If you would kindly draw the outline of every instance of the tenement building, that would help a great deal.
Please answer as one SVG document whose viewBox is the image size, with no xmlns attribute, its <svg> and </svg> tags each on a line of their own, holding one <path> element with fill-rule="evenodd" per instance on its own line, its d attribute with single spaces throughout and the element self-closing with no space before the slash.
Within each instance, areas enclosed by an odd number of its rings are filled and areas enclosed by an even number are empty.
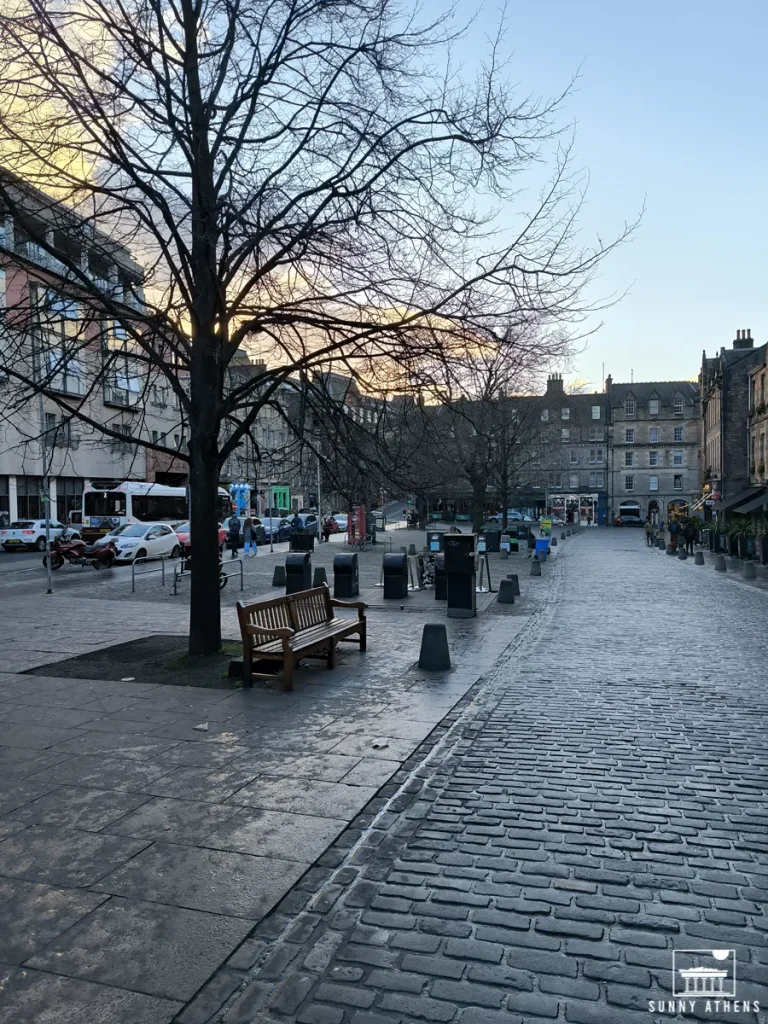
<svg viewBox="0 0 768 1024">
<path fill-rule="evenodd" d="M 765 411 L 765 397 L 761 398 L 764 376 L 758 370 L 766 361 L 766 344 L 755 348 L 750 330 L 738 330 L 731 348 L 722 347 L 716 355 L 709 357 L 703 353 L 699 382 L 701 397 L 702 467 L 702 483 L 709 497 L 705 510 L 705 518 L 711 518 L 713 512 L 727 513 L 755 495 L 760 466 L 765 463 L 760 454 L 760 427 Z"/>
<path fill-rule="evenodd" d="M 609 375 L 605 384 L 610 421 L 609 466 L 609 501 L 613 518 L 623 515 L 633 515 L 665 522 L 674 511 L 686 511 L 700 494 L 698 398 L 697 386 L 689 381 L 615 383 Z"/>
</svg>

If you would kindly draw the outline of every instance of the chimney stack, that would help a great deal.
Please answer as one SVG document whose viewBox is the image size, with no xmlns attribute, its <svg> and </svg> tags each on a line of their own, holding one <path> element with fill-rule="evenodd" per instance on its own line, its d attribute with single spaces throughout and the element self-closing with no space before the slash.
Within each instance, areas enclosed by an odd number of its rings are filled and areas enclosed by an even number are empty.
<svg viewBox="0 0 768 1024">
<path fill-rule="evenodd" d="M 753 349 L 754 343 L 751 334 L 751 329 L 743 329 L 736 332 L 736 338 L 733 343 L 733 348 L 737 350 Z"/>
<path fill-rule="evenodd" d="M 564 387 L 562 374 L 556 373 L 551 373 L 548 377 L 546 391 L 547 395 L 564 395 Z"/>
</svg>

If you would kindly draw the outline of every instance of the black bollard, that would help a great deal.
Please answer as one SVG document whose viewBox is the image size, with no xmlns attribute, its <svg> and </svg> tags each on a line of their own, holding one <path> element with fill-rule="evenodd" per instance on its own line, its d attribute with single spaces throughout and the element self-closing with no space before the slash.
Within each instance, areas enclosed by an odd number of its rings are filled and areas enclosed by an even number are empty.
<svg viewBox="0 0 768 1024">
<path fill-rule="evenodd" d="M 272 582 L 272 587 L 286 587 L 286 571 L 284 565 L 277 565 L 274 570 Z"/>
<path fill-rule="evenodd" d="M 312 584 L 313 588 L 316 588 L 328 583 L 326 569 L 322 565 L 314 568 Z"/>
<path fill-rule="evenodd" d="M 499 584 L 499 587 L 497 601 L 498 604 L 514 604 L 515 594 L 515 589 L 513 581 L 508 579 L 502 579 Z"/>
<path fill-rule="evenodd" d="M 520 596 L 521 594 L 518 574 L 508 574 L 506 578 L 507 580 L 512 581 L 514 589 L 515 596 Z"/>
<path fill-rule="evenodd" d="M 423 628 L 419 660 L 418 665 L 420 669 L 430 671 L 445 671 L 451 668 L 450 654 L 448 645 L 446 628 L 444 624 L 425 624 Z"/>
</svg>

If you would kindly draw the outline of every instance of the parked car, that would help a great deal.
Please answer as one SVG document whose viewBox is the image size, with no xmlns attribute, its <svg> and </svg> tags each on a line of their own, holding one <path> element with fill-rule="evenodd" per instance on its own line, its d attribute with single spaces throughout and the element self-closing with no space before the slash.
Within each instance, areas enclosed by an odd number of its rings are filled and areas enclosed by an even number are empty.
<svg viewBox="0 0 768 1024">
<path fill-rule="evenodd" d="M 340 528 L 338 523 L 334 517 L 330 516 L 323 520 L 323 529 L 328 522 L 329 526 L 328 533 L 333 534 L 340 532 Z"/>
<path fill-rule="evenodd" d="M 553 514 L 549 516 L 544 515 L 540 516 L 539 521 L 540 523 L 542 518 L 550 518 L 553 526 L 561 526 L 565 525 L 564 520 L 560 517 Z"/>
<path fill-rule="evenodd" d="M 269 517 L 261 520 L 265 533 L 265 540 L 270 541 L 270 534 L 273 534 L 273 542 L 280 542 L 288 540 L 293 532 L 293 528 L 289 520 L 285 518 Z"/>
<path fill-rule="evenodd" d="M 308 533 L 317 531 L 318 518 L 316 513 L 312 512 L 299 512 L 298 515 L 301 522 L 303 531 Z"/>
<path fill-rule="evenodd" d="M 251 516 L 251 521 L 254 532 L 254 536 L 257 546 L 262 544 L 269 539 L 269 533 L 265 526 L 269 520 Z M 220 541 L 225 547 L 228 542 L 229 528 L 230 519 L 235 517 L 229 517 L 223 521 L 220 527 Z M 243 547 L 244 542 L 243 535 L 243 528 L 246 517 L 241 515 L 237 517 L 240 522 L 240 533 L 238 539 L 238 549 Z M 222 530 L 225 541 L 221 542 Z"/>
<path fill-rule="evenodd" d="M 180 557 L 182 549 L 180 539 L 168 523 L 136 523 L 128 525 L 115 539 L 118 561 L 131 562 L 138 558 L 148 557 L 153 558 L 169 557 L 173 558 Z"/>
<path fill-rule="evenodd" d="M 627 514 L 622 514 L 616 517 L 615 522 L 615 526 L 644 526 L 644 521 L 639 515 Z"/>
<path fill-rule="evenodd" d="M 182 549 L 185 554 L 190 550 L 190 521 L 174 525 L 174 530 L 182 544 Z M 227 531 L 221 523 L 218 527 L 218 542 L 220 553 L 224 550 L 227 538 Z"/>
<path fill-rule="evenodd" d="M 524 521 L 523 514 L 516 509 L 507 509 L 507 523 Z M 503 518 L 503 512 L 498 512 L 488 517 L 488 522 L 502 522 Z"/>
<path fill-rule="evenodd" d="M 41 519 L 33 520 L 20 520 L 12 522 L 0 531 L 0 544 L 7 553 L 14 550 L 35 549 L 42 552 L 46 550 L 46 520 Z M 57 538 L 66 527 L 60 521 L 49 521 L 49 535 L 51 539 Z M 80 538 L 80 533 L 76 530 L 71 530 L 69 536 L 73 539 Z"/>
<path fill-rule="evenodd" d="M 127 529 L 130 524 L 121 524 L 121 525 L 114 527 L 105 534 L 97 538 L 93 542 L 93 547 L 101 547 L 113 541 Z"/>
<path fill-rule="evenodd" d="M 334 514 L 332 517 L 337 524 L 340 532 L 346 532 L 348 523 L 348 514 Z"/>
</svg>

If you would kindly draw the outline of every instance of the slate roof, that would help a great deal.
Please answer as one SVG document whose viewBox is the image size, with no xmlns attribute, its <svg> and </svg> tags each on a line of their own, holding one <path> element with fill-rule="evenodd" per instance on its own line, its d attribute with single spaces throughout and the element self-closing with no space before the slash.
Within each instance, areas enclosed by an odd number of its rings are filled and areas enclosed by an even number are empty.
<svg viewBox="0 0 768 1024">
<path fill-rule="evenodd" d="M 611 383 L 611 407 L 619 407 L 623 405 L 626 397 L 630 396 L 634 397 L 638 405 L 647 405 L 649 399 L 656 396 L 661 400 L 662 406 L 671 405 L 673 398 L 678 395 L 682 395 L 684 399 L 692 404 L 696 400 L 698 393 L 698 388 L 696 383 L 689 381 L 662 381 L 658 382 L 645 382 Z"/>
</svg>

